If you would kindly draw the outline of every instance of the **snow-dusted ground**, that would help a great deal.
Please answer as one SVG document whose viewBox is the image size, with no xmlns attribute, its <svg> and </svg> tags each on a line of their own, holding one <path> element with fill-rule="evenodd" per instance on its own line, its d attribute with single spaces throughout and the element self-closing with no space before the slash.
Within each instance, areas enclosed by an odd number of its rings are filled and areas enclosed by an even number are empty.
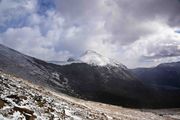
<svg viewBox="0 0 180 120">
<path fill-rule="evenodd" d="M 114 119 L 115 120 L 175 120 L 180 119 L 180 109 L 160 110 L 149 110 L 129 109 L 110 105 L 94 102 L 86 101 L 75 98 L 62 94 L 58 94 L 54 92 L 27 82 L 26 81 L 0 72 L 0 120 L 37 120 L 64 120 L 62 119 L 69 120 L 110 120 Z"/>
</svg>

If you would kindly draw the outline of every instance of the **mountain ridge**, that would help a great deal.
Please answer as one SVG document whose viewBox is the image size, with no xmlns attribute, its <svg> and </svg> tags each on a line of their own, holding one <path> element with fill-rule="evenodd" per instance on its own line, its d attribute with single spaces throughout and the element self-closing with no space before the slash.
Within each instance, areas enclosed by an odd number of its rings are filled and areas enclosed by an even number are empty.
<svg viewBox="0 0 180 120">
<path fill-rule="evenodd" d="M 173 62 L 171 63 L 164 63 L 160 64 L 155 67 L 149 68 L 139 68 L 133 69 L 131 70 L 134 75 L 142 81 L 147 84 L 151 84 L 165 86 L 173 87 L 178 88 L 180 89 L 180 62 Z"/>
<path fill-rule="evenodd" d="M 145 84 L 140 80 L 133 75 L 130 70 L 125 67 L 119 66 L 113 66 L 109 65 L 105 66 L 90 65 L 86 63 L 74 63 L 66 65 L 60 66 L 62 65 L 57 65 L 50 63 L 31 57 L 27 56 L 1 45 L 0 48 L 0 68 L 2 72 L 8 73 L 27 80 L 35 84 L 41 85 L 48 88 L 55 90 L 57 92 L 64 93 L 76 97 L 96 101 L 113 104 L 120 105 L 127 107 L 148 107 L 152 108 L 157 107 L 176 107 L 180 106 L 180 98 L 177 96 L 180 95 L 179 90 L 162 90 L 161 88 L 157 88 L 153 86 L 149 86 Z M 162 100 L 165 102 L 161 103 L 161 101 Z"/>
</svg>

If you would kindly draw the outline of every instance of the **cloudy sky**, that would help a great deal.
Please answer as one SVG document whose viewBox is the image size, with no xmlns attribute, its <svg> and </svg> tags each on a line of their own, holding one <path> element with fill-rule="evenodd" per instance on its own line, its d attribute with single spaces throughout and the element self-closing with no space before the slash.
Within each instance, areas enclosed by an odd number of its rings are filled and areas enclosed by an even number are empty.
<svg viewBox="0 0 180 120">
<path fill-rule="evenodd" d="M 147 67 L 156 65 L 163 62 L 180 61 L 180 0 L 101 0 L 0 0 L 0 43 L 24 53 L 44 60 L 66 60 L 68 57 L 72 56 L 76 57 L 80 55 L 85 51 L 90 49 L 98 52 L 105 56 L 116 59 L 130 68 L 145 66 Z"/>
</svg>

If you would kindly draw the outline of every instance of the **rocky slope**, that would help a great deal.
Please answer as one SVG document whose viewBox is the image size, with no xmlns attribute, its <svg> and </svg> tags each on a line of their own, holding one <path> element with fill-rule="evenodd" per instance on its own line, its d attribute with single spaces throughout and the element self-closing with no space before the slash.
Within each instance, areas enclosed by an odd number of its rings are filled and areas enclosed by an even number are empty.
<svg viewBox="0 0 180 120">
<path fill-rule="evenodd" d="M 44 120 L 46 119 L 51 120 L 68 119 L 66 120 L 79 119 L 107 119 L 108 116 L 97 111 L 92 111 L 86 107 L 66 100 L 55 95 L 51 92 L 41 87 L 36 86 L 29 83 L 19 78 L 12 77 L 9 75 L 4 74 L 0 73 L 0 81 L 1 89 L 0 94 L 1 92 L 0 101 L 0 119 L 3 120 L 12 119 L 17 120 L 21 119 L 32 120 L 36 119 L 39 120 Z"/>
<path fill-rule="evenodd" d="M 0 72 L 0 110 L 0 120 L 167 120 L 171 120 L 180 119 L 180 113 L 178 109 L 154 110 L 132 109 L 123 108 L 105 104 L 87 101 L 82 100 L 74 98 L 61 94 L 57 94 L 45 88 L 29 83 L 22 79 Z"/>
</svg>

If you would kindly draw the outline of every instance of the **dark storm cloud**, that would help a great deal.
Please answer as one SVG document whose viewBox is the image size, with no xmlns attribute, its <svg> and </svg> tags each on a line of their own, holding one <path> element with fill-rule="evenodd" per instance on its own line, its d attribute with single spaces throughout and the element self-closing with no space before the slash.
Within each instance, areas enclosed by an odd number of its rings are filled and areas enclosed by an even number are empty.
<svg viewBox="0 0 180 120">
<path fill-rule="evenodd" d="M 57 7 L 60 12 L 61 13 L 70 20 L 70 22 L 78 23 L 83 24 L 83 23 L 87 24 L 89 22 L 97 22 L 94 20 L 98 20 L 101 19 L 105 20 L 105 29 L 108 31 L 113 34 L 113 40 L 123 44 L 130 43 L 138 39 L 142 36 L 153 33 L 153 32 L 155 32 L 150 29 L 145 28 L 141 25 L 146 22 L 149 21 L 161 20 L 165 22 L 169 25 L 173 27 L 175 26 L 179 26 L 180 18 L 180 4 L 179 0 L 139 0 L 135 1 L 129 0 L 99 0 L 101 1 L 93 0 L 89 1 L 81 0 L 57 0 Z M 106 6 L 106 8 L 105 9 L 101 6 Z"/>
<path fill-rule="evenodd" d="M 116 40 L 123 41 L 123 43 L 130 43 L 136 40 L 142 36 L 150 34 L 154 32 L 155 31 L 151 31 L 150 27 L 157 27 L 155 26 L 150 26 L 149 29 L 145 28 L 142 28 L 144 27 L 140 25 L 143 23 L 145 23 L 148 21 L 156 21 L 161 20 L 165 22 L 169 25 L 174 27 L 175 26 L 179 26 L 180 18 L 180 2 L 177 0 L 138 0 L 133 2 L 132 0 L 116 0 L 117 5 L 118 3 L 120 13 L 119 17 L 116 22 L 113 22 L 108 24 L 110 30 L 110 32 L 111 30 L 115 37 L 114 39 Z"/>
</svg>

